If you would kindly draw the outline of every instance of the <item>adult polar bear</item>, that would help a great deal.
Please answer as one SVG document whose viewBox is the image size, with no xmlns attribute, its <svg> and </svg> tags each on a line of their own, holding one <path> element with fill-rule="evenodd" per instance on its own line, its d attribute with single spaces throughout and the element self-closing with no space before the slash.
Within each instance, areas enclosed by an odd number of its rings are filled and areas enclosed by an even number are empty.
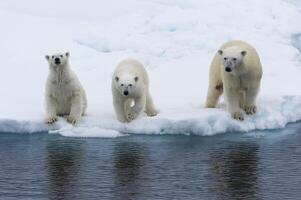
<svg viewBox="0 0 301 200">
<path fill-rule="evenodd" d="M 235 40 L 225 43 L 215 55 L 211 64 L 210 70 L 209 87 L 207 97 L 206 108 L 215 108 L 221 94 L 225 91 L 225 97 L 227 108 L 234 119 L 243 120 L 245 119 L 240 109 L 241 108 L 245 110 L 246 114 L 253 114 L 257 112 L 256 102 L 256 98 L 260 88 L 260 84 L 262 76 L 262 69 L 259 57 L 255 49 L 250 45 L 242 41 Z"/>
<path fill-rule="evenodd" d="M 77 123 L 85 112 L 87 105 L 86 95 L 84 90 L 76 75 L 71 71 L 69 64 L 69 52 L 63 54 L 55 54 L 50 56 L 48 55 L 45 56 L 49 64 L 49 72 L 46 84 L 46 105 L 47 123 L 51 124 L 57 121 L 57 116 L 64 116 L 68 114 L 67 121 L 73 124 Z"/>
<path fill-rule="evenodd" d="M 157 111 L 153 103 L 153 101 L 149 91 L 149 79 L 146 71 L 143 66 L 139 61 L 132 59 L 126 59 L 121 62 L 117 66 L 113 75 L 112 82 L 112 87 L 113 103 L 118 120 L 122 122 L 129 122 L 136 118 L 144 108 L 146 113 L 149 116 L 153 116 L 157 115 Z"/>
</svg>

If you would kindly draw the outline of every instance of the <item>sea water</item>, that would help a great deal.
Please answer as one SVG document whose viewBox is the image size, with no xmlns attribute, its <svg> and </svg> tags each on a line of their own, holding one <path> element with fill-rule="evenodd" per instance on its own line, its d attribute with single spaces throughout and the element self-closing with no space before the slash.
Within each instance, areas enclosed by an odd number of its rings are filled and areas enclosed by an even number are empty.
<svg viewBox="0 0 301 200">
<path fill-rule="evenodd" d="M 57 134 L 39 133 L 29 134 L 0 133 L 0 200 L 49 199 L 85 199 L 112 199 L 116 200 L 139 199 L 147 200 L 152 199 L 269 199 L 300 199 L 301 193 L 301 122 L 288 125 L 285 129 L 270 131 L 257 131 L 246 133 L 229 133 L 212 136 L 152 135 L 137 134 L 114 138 L 76 138 L 64 137 Z"/>
</svg>

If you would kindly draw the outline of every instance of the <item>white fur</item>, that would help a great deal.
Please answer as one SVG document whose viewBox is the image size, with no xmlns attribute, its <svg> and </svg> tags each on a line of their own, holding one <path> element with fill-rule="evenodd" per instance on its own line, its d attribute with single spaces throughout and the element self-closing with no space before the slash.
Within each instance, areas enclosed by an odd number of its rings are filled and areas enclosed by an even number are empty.
<svg viewBox="0 0 301 200">
<path fill-rule="evenodd" d="M 68 60 L 69 58 L 69 52 L 64 54 L 57 54 L 49 56 L 47 54 L 46 58 L 49 64 L 49 72 L 46 84 L 46 92 L 45 96 L 46 100 L 46 105 L 47 123 L 53 123 L 57 120 L 57 116 L 64 116 L 68 114 L 67 121 L 74 124 L 80 120 L 82 115 L 84 114 L 87 106 L 86 94 L 82 86 L 77 77 L 70 68 Z M 59 58 L 61 63 L 59 65 L 55 64 L 55 59 Z"/>
<path fill-rule="evenodd" d="M 139 61 L 132 59 L 126 59 L 121 62 L 117 67 L 113 75 L 112 82 L 112 87 L 113 103 L 118 120 L 122 122 L 129 122 L 136 118 L 144 109 L 148 116 L 153 116 L 158 115 L 149 91 L 149 79 L 146 71 L 143 66 Z M 124 95 L 124 92 L 128 92 L 128 96 Z"/>
<path fill-rule="evenodd" d="M 228 111 L 229 111 L 234 119 L 244 120 L 244 117 L 240 108 L 244 109 L 247 114 L 253 114 L 257 112 L 256 102 L 256 98 L 260 88 L 260 84 L 262 76 L 262 69 L 259 57 L 255 49 L 250 45 L 242 41 L 231 41 L 224 44 L 216 54 L 213 59 L 210 69 L 209 85 L 206 104 L 206 107 L 213 108 L 217 105 L 220 95 L 224 92 Z M 226 67 L 232 72 L 226 72 Z"/>
</svg>

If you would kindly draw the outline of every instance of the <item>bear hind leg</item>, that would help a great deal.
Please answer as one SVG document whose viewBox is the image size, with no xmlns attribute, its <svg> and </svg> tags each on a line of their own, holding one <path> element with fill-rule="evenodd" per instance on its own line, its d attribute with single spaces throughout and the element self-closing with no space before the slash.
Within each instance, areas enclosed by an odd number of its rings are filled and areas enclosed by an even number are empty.
<svg viewBox="0 0 301 200">
<path fill-rule="evenodd" d="M 158 113 L 158 111 L 157 111 L 153 102 L 153 100 L 149 92 L 147 92 L 146 101 L 145 109 L 145 113 L 149 116 L 156 116 Z"/>
<path fill-rule="evenodd" d="M 206 108 L 215 108 L 221 95 L 223 92 L 223 85 L 222 83 L 218 83 L 216 84 L 211 84 L 208 89 L 208 91 L 206 103 Z"/>
</svg>

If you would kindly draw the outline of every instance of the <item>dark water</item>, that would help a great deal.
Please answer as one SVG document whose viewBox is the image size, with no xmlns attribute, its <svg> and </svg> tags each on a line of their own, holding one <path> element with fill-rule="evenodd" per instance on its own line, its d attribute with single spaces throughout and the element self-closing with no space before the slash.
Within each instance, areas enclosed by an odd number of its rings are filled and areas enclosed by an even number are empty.
<svg viewBox="0 0 301 200">
<path fill-rule="evenodd" d="M 301 123 L 295 123 L 282 130 L 247 133 L 235 133 L 218 135 L 210 137 L 161 135 L 157 136 L 138 135 L 111 139 L 97 139 L 67 138 L 57 135 L 51 135 L 43 133 L 35 134 L 0 134 L 0 200 L 41 199 L 67 200 L 112 199 L 116 200 L 139 199 L 145 200 L 152 199 L 268 199 L 274 200 L 281 199 L 301 199 Z"/>
</svg>

